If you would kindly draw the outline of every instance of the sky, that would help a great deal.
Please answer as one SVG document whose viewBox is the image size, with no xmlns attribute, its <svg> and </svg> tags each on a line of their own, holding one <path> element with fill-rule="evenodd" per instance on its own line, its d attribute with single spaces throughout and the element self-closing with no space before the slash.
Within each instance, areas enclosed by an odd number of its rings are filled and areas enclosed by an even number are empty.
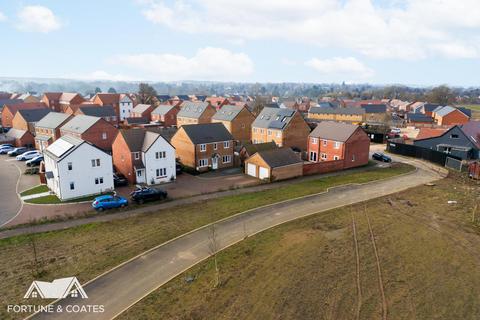
<svg viewBox="0 0 480 320">
<path fill-rule="evenodd" d="M 67 78 L 89 80 L 126 80 L 169 81 L 192 80 L 250 82 L 366 83 L 381 84 L 479 86 L 480 60 L 480 0 L 167 0 L 0 0 L 0 38 L 3 44 L 0 56 L 0 77 Z"/>
</svg>

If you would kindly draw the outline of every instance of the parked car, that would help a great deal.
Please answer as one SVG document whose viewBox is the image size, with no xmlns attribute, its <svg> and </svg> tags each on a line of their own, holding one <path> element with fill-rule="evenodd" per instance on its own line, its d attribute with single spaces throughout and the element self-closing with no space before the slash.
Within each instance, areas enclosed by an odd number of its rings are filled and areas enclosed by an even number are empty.
<svg viewBox="0 0 480 320">
<path fill-rule="evenodd" d="M 377 152 L 372 155 L 372 159 L 379 161 L 386 162 L 392 162 L 392 159 L 388 156 L 382 153 L 379 153 Z"/>
<path fill-rule="evenodd" d="M 398 134 L 398 136 L 401 132 L 401 129 L 399 128 L 392 128 L 390 132 L 395 133 L 393 134 Z"/>
<path fill-rule="evenodd" d="M 19 148 L 15 148 L 7 153 L 8 155 L 12 157 L 20 155 L 28 151 L 26 147 L 17 147 Z"/>
<path fill-rule="evenodd" d="M 167 192 L 161 189 L 152 188 L 148 187 L 143 187 L 137 186 L 137 189 L 130 194 L 132 201 L 134 201 L 139 204 L 143 204 L 145 202 L 166 199 L 168 194 Z"/>
<path fill-rule="evenodd" d="M 176 175 L 182 174 L 183 172 L 183 167 L 180 163 L 176 163 Z"/>
<path fill-rule="evenodd" d="M 117 187 L 124 186 L 128 185 L 128 181 L 123 174 L 114 173 L 113 176 L 114 186 Z"/>
<path fill-rule="evenodd" d="M 15 147 L 11 144 L 2 144 L 1 143 L 0 148 L 7 147 L 13 147 L 11 148 Z"/>
<path fill-rule="evenodd" d="M 21 154 L 17 156 L 16 155 L 16 160 L 21 161 L 23 161 L 30 160 L 39 156 L 41 156 L 41 155 L 38 150 L 34 150 L 32 151 L 28 151 Z"/>
<path fill-rule="evenodd" d="M 26 160 L 26 165 L 30 167 L 38 166 L 44 159 L 43 155 L 38 155 L 38 156 L 31 159 L 27 161 Z"/>
<path fill-rule="evenodd" d="M 6 154 L 14 149 L 14 147 L 4 146 L 6 147 L 1 147 L 0 150 L 0 154 Z"/>
<path fill-rule="evenodd" d="M 124 207 L 128 205 L 128 200 L 125 198 L 120 196 L 114 195 L 103 195 L 105 196 L 100 196 L 94 199 L 92 203 L 92 207 L 96 210 L 98 211 L 102 211 L 106 209 L 117 208 Z"/>
</svg>

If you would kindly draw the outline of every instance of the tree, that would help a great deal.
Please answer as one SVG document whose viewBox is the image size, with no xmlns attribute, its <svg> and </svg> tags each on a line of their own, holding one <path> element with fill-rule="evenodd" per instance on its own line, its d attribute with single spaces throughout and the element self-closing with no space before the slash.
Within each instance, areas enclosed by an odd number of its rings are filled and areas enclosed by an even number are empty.
<svg viewBox="0 0 480 320">
<path fill-rule="evenodd" d="M 139 89 L 138 94 L 140 103 L 145 104 L 149 104 L 154 105 L 157 94 L 156 90 L 153 87 L 146 83 L 140 83 L 139 85 Z"/>
<path fill-rule="evenodd" d="M 426 99 L 427 97 L 428 102 L 443 105 L 447 105 L 452 103 L 455 102 L 455 95 L 453 91 L 447 86 L 445 85 L 441 85 L 443 86 L 436 87 L 426 94 Z"/>
<path fill-rule="evenodd" d="M 96 86 L 95 91 L 96 95 L 98 93 L 102 93 L 102 92 L 101 88 L 97 87 Z"/>
<path fill-rule="evenodd" d="M 108 93 L 114 93 L 114 94 L 118 92 L 114 89 L 116 88 L 111 87 L 108 89 Z"/>
<path fill-rule="evenodd" d="M 266 103 L 267 103 L 265 98 L 260 96 L 256 96 L 255 99 L 252 112 L 254 115 L 258 115 L 263 109 L 266 105 Z"/>
</svg>

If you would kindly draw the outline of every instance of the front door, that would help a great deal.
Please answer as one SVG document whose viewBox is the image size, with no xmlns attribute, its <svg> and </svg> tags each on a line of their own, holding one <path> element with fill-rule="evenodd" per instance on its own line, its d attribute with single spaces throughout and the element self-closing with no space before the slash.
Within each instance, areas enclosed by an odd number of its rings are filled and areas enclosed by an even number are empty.
<svg viewBox="0 0 480 320">
<path fill-rule="evenodd" d="M 140 169 L 136 170 L 136 183 L 145 183 L 145 170 L 143 169 Z"/>
<path fill-rule="evenodd" d="M 218 159 L 215 155 L 212 159 L 212 169 L 214 170 L 218 169 Z"/>
</svg>

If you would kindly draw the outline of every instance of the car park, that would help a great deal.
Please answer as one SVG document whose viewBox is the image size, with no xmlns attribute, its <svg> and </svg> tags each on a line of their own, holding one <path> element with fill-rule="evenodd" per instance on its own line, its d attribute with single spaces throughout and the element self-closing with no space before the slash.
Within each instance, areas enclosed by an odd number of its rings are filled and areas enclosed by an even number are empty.
<svg viewBox="0 0 480 320">
<path fill-rule="evenodd" d="M 152 188 L 150 187 L 145 187 L 137 186 L 137 189 L 130 194 L 131 198 L 131 200 L 139 204 L 143 204 L 144 202 L 160 200 L 163 200 L 167 198 L 168 194 L 167 192 L 161 189 Z"/>
<path fill-rule="evenodd" d="M 14 147 L 4 146 L 6 147 L 0 147 L 0 154 L 6 154 L 14 149 Z"/>
<path fill-rule="evenodd" d="M 96 197 L 92 203 L 92 207 L 96 210 L 98 211 L 102 211 L 108 209 L 116 208 L 120 208 L 124 207 L 128 205 L 128 200 L 125 198 L 120 196 L 114 195 L 104 195 L 102 196 Z"/>
<path fill-rule="evenodd" d="M 44 159 L 43 155 L 39 155 L 35 157 L 27 161 L 26 160 L 26 165 L 30 167 L 38 166 Z"/>
<path fill-rule="evenodd" d="M 118 173 L 114 173 L 113 176 L 113 180 L 115 188 L 116 187 L 126 186 L 128 185 L 128 181 L 125 177 L 124 175 Z"/>
<path fill-rule="evenodd" d="M 382 153 L 376 152 L 372 155 L 372 159 L 379 161 L 386 162 L 392 162 L 392 159 L 388 156 Z"/>
<path fill-rule="evenodd" d="M 2 144 L 1 143 L 0 148 L 6 147 L 10 147 L 14 148 L 15 147 L 11 144 Z"/>
<path fill-rule="evenodd" d="M 38 150 L 34 150 L 32 151 L 28 151 L 21 154 L 17 156 L 16 155 L 16 160 L 21 161 L 31 160 L 32 159 L 37 157 L 41 155 Z"/>
<path fill-rule="evenodd" d="M 15 148 L 7 153 L 8 155 L 12 157 L 20 155 L 28 151 L 26 147 L 17 147 L 19 148 Z"/>
</svg>

